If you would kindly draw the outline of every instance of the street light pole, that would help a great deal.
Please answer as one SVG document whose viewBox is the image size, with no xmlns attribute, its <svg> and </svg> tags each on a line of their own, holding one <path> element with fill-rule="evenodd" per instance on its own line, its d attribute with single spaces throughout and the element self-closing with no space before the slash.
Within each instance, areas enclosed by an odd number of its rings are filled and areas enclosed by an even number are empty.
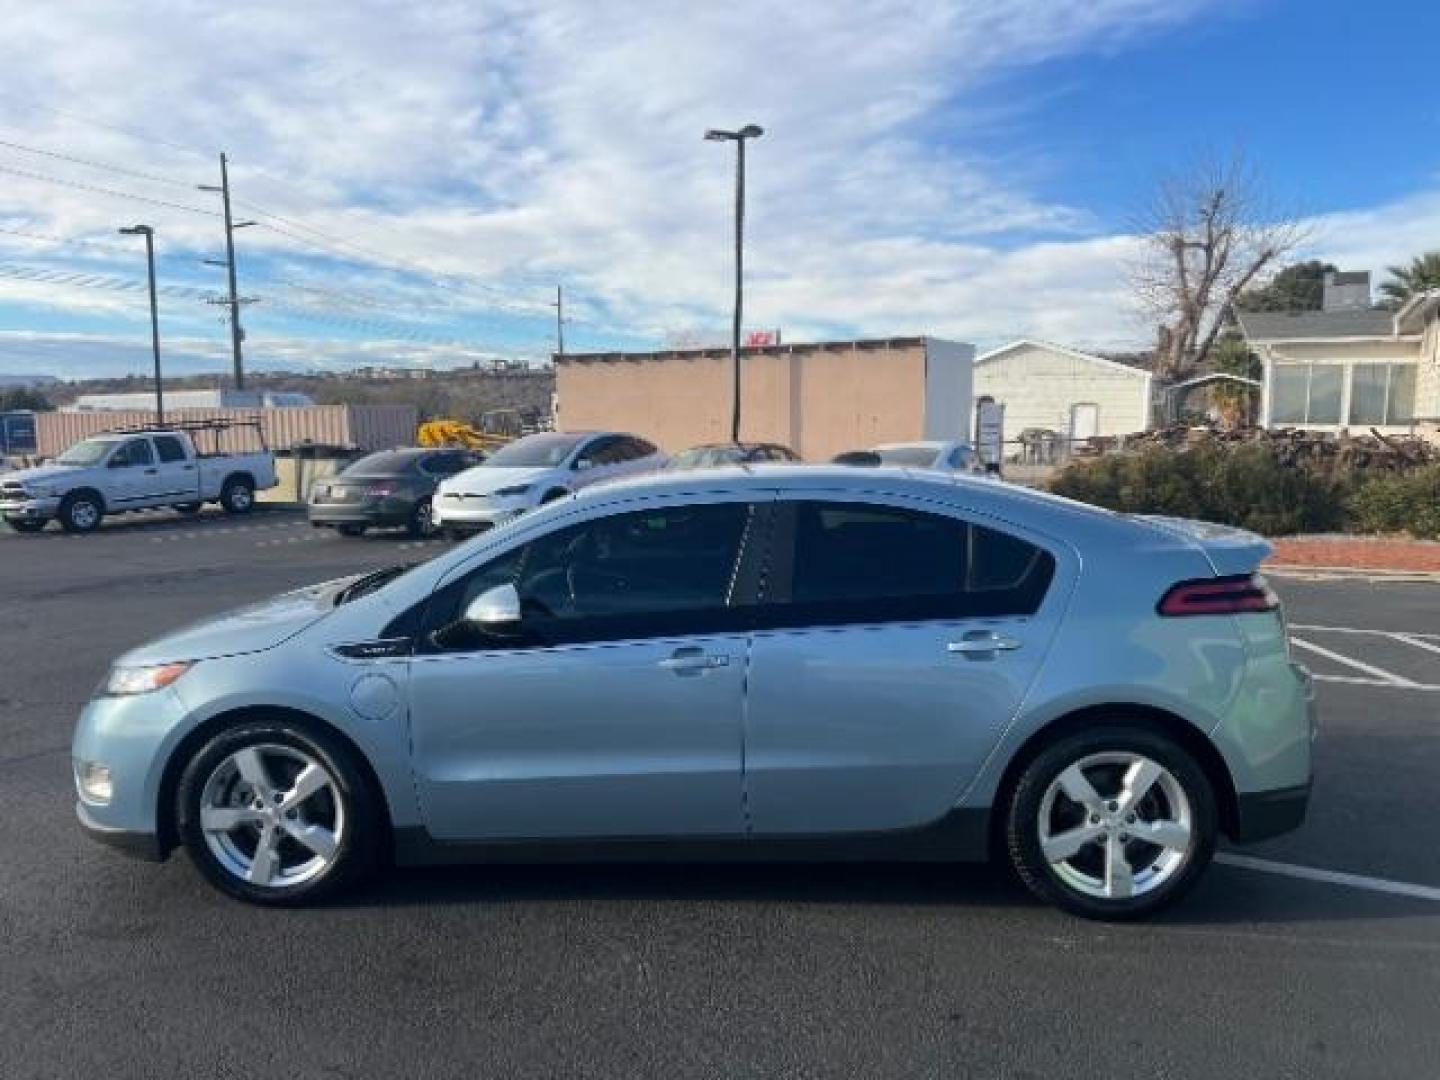
<svg viewBox="0 0 1440 1080">
<path fill-rule="evenodd" d="M 740 349 L 743 315 L 743 239 L 746 141 L 762 136 L 764 130 L 756 125 L 750 124 L 736 131 L 713 129 L 706 131 L 704 138 L 709 141 L 734 141 L 737 147 L 734 233 L 735 237 L 735 291 L 731 341 L 733 389 L 731 428 L 731 442 L 740 442 L 741 398 Z"/>
<path fill-rule="evenodd" d="M 147 225 L 136 225 L 129 227 L 121 227 L 118 232 L 125 235 L 142 235 L 145 239 L 147 262 L 150 310 L 152 334 L 153 363 L 155 398 L 155 422 L 157 427 L 164 427 L 163 387 L 161 370 L 160 343 L 158 324 L 158 310 L 154 250 L 154 229 Z"/>
</svg>

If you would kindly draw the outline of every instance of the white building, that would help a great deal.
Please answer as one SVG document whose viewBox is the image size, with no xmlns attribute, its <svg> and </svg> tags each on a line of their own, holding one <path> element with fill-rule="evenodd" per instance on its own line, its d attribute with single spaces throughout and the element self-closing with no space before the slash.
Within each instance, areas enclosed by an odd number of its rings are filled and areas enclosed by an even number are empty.
<svg viewBox="0 0 1440 1080">
<path fill-rule="evenodd" d="M 977 356 L 974 368 L 974 397 L 990 396 L 1005 407 L 1004 424 L 1006 441 L 1014 441 L 1024 429 L 1051 430 L 1070 440 L 1134 433 L 1150 427 L 1152 404 L 1152 374 L 1147 370 L 1047 342 L 1022 339 Z"/>
<path fill-rule="evenodd" d="M 1434 434 L 1440 421 L 1440 290 L 1416 296 L 1396 311 L 1370 309 L 1368 274 L 1333 274 L 1326 280 L 1324 308 L 1318 311 L 1238 313 L 1238 321 L 1247 340 L 1262 362 L 1264 371 L 1260 422 L 1267 427 L 1296 427 L 1333 431 L 1348 429 L 1363 432 L 1373 426 L 1385 432 Z"/>
<path fill-rule="evenodd" d="M 164 401 L 166 410 L 234 408 L 301 408 L 313 406 L 314 402 L 308 395 L 296 392 L 272 391 L 239 391 L 232 389 L 201 389 L 197 390 L 165 390 Z M 101 394 L 80 395 L 74 404 L 63 411 L 79 412 L 101 411 L 106 412 L 148 410 L 154 407 L 154 391 Z"/>
</svg>

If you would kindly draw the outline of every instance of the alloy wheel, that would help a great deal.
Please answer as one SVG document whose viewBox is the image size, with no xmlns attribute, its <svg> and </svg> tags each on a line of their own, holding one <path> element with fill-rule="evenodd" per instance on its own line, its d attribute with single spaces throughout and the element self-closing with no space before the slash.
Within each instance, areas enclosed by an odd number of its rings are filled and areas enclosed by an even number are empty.
<svg viewBox="0 0 1440 1080">
<path fill-rule="evenodd" d="M 1196 843 L 1194 811 L 1183 787 L 1170 771 L 1151 758 L 1134 751 L 1108 751 L 1081 757 L 1053 778 L 1040 801 L 1037 824 L 1041 853 L 1057 877 L 1071 888 L 1087 896 L 1102 899 L 1121 899 L 1141 896 L 1161 887 L 1183 869 Z"/>
<path fill-rule="evenodd" d="M 212 771 L 202 790 L 199 812 L 200 829 L 209 852 L 228 873 L 254 887 L 279 889 L 308 883 L 322 876 L 335 864 L 347 827 L 343 802 L 338 793 L 337 782 L 320 760 L 297 747 L 278 744 L 258 744 L 241 748 L 223 758 Z"/>
</svg>

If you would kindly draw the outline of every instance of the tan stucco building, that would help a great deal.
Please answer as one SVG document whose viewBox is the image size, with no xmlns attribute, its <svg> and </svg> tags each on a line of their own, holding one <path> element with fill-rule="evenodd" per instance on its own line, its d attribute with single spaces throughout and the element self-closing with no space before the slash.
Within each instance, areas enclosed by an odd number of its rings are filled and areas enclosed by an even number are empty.
<svg viewBox="0 0 1440 1080">
<path fill-rule="evenodd" d="M 969 439 L 973 409 L 972 378 L 974 346 L 935 338 L 913 337 L 770 346 L 742 349 L 742 440 L 779 442 L 813 462 L 878 443 L 922 439 Z M 572 354 L 556 358 L 556 428 L 561 430 L 616 429 L 643 435 L 670 452 L 699 444 L 729 441 L 732 403 L 732 367 L 728 348 L 709 348 L 653 352 Z"/>
</svg>

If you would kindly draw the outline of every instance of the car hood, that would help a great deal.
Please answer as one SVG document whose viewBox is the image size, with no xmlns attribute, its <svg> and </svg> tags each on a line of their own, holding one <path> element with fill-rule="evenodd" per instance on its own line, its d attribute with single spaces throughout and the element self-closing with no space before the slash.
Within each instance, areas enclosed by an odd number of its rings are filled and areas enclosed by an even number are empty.
<svg viewBox="0 0 1440 1080">
<path fill-rule="evenodd" d="M 543 467 L 491 467 L 481 466 L 460 473 L 443 481 L 440 486 L 441 491 L 452 491 L 475 495 L 488 495 L 502 488 L 539 483 L 553 476 L 556 470 Z"/>
<path fill-rule="evenodd" d="M 4 478 L 11 481 L 19 481 L 23 483 L 39 483 L 74 474 L 86 470 L 86 466 L 51 464 L 2 473 Z"/>
<path fill-rule="evenodd" d="M 316 623 L 334 610 L 337 593 L 346 585 L 364 575 L 351 575 L 282 594 L 190 625 L 131 650 L 116 661 L 117 666 L 135 666 L 187 660 L 200 660 L 258 652 L 275 647 Z"/>
</svg>

